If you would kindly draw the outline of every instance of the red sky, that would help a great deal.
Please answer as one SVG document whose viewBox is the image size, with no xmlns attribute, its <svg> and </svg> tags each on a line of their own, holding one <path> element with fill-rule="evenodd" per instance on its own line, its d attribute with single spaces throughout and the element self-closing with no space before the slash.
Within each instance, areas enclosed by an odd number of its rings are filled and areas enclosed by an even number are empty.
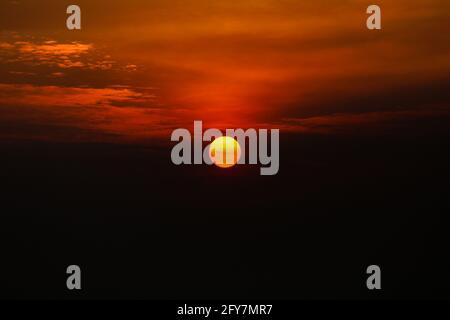
<svg viewBox="0 0 450 320">
<path fill-rule="evenodd" d="M 365 26 L 367 2 L 358 0 L 336 1 L 263 0 L 241 1 L 168 1 L 131 0 L 127 1 L 75 1 L 82 8 L 82 31 L 68 31 L 65 26 L 65 4 L 61 1 L 4 0 L 0 5 L 0 138 L 5 139 L 36 139 L 74 141 L 133 141 L 167 137 L 171 129 L 178 127 L 191 127 L 193 120 L 203 120 L 207 126 L 228 127 L 278 127 L 287 131 L 328 133 L 357 130 L 362 127 L 400 126 L 423 119 L 449 117 L 450 54 L 449 17 L 450 1 L 376 1 L 382 9 L 382 31 L 368 31 Z"/>
</svg>

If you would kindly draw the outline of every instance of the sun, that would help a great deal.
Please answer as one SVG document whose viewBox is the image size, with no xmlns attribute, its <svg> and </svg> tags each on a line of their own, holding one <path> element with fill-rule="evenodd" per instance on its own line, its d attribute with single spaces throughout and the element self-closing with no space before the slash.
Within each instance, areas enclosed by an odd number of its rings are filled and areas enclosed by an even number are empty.
<svg viewBox="0 0 450 320">
<path fill-rule="evenodd" d="M 223 168 L 228 168 L 234 166 L 239 160 L 241 156 L 241 148 L 238 142 L 234 138 L 227 136 L 217 138 L 212 142 L 210 146 L 209 155 L 213 163 L 217 166 Z"/>
</svg>

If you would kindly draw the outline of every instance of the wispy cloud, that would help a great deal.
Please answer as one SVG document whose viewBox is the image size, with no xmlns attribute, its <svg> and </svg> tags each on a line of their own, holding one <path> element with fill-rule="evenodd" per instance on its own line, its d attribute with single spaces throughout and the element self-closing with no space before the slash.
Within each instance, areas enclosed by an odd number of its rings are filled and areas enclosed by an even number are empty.
<svg viewBox="0 0 450 320">
<path fill-rule="evenodd" d="M 416 108 L 400 110 L 369 112 L 335 114 L 298 118 L 284 118 L 276 124 L 288 132 L 318 133 L 325 134 L 363 134 L 372 132 L 376 132 L 381 135 L 393 129 L 400 131 L 404 129 L 408 132 L 408 128 L 415 127 L 426 127 L 431 123 L 438 123 L 445 119 L 450 121 L 450 109 L 445 105 L 429 105 Z"/>
<path fill-rule="evenodd" d="M 151 106 L 152 97 L 149 93 L 137 92 L 129 88 L 84 88 L 11 84 L 0 84 L 0 125 L 5 128 L 14 126 L 16 130 L 14 137 L 26 137 L 30 139 L 36 138 L 49 137 L 56 125 L 60 132 L 63 127 L 70 128 L 71 133 L 76 128 L 90 135 L 83 135 L 83 139 L 93 141 L 102 140 L 106 137 L 115 141 L 144 140 L 165 133 L 178 123 L 171 110 L 166 110 Z M 30 134 L 29 128 L 40 126 L 39 134 Z M 139 106 L 144 103 L 152 108 L 143 108 Z M 5 132 L 1 130 L 0 135 L 4 136 Z M 125 109 L 121 104 L 127 105 Z M 50 132 L 44 132 L 50 128 Z"/>
<path fill-rule="evenodd" d="M 56 107 L 75 106 L 79 105 L 88 107 L 93 106 L 110 106 L 122 103 L 126 103 L 131 106 L 135 104 L 139 105 L 143 103 L 147 103 L 149 108 L 151 107 L 151 101 L 156 97 L 152 94 L 133 91 L 132 89 L 126 88 L 103 88 L 99 89 L 93 88 L 62 87 L 54 86 L 42 86 L 10 84 L 0 84 L 0 96 L 2 104 L 19 106 L 22 105 L 32 105 L 45 107 L 52 106 Z"/>
</svg>

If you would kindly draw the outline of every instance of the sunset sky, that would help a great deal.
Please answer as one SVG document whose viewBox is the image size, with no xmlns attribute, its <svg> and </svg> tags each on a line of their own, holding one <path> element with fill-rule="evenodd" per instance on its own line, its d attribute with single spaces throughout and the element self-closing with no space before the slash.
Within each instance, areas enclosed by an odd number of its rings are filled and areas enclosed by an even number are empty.
<svg viewBox="0 0 450 320">
<path fill-rule="evenodd" d="M 0 174 L 2 203 L 0 244 L 0 299 L 118 299 L 233 300 L 308 299 L 448 299 L 450 284 L 449 231 L 450 191 L 450 0 L 0 0 Z M 193 133 L 194 121 L 203 120 L 203 129 L 281 129 L 258 137 L 258 157 L 255 165 L 250 142 L 216 139 L 201 163 L 200 143 L 170 140 L 173 129 L 184 128 Z M 82 291 L 67 290 L 67 267 L 76 263 L 82 270 Z M 382 268 L 382 290 L 375 292 L 367 288 L 368 268 L 372 264 Z M 367 30 L 368 5 L 380 5 L 382 30 Z M 81 6 L 81 30 L 67 30 L 68 5 Z M 198 163 L 182 165 L 176 158 L 189 157 Z M 234 154 L 246 164 L 228 162 Z M 225 164 L 219 162 L 225 142 Z"/>
<path fill-rule="evenodd" d="M 151 141 L 156 138 L 168 139 L 171 130 L 178 127 L 191 127 L 194 120 L 203 120 L 206 125 L 222 128 L 275 127 L 294 132 L 353 132 L 363 128 L 379 129 L 405 127 L 418 121 L 449 117 L 450 50 L 449 19 L 450 2 L 443 0 L 375 1 L 382 8 L 382 31 L 370 31 L 365 27 L 369 2 L 360 0 L 330 1 L 268 0 L 230 1 L 221 0 L 161 1 L 135 0 L 117 1 L 3 0 L 0 5 L 0 140 L 27 139 L 66 141 Z M 82 31 L 69 31 L 66 27 L 66 9 L 69 4 L 78 4 L 82 11 Z"/>
</svg>

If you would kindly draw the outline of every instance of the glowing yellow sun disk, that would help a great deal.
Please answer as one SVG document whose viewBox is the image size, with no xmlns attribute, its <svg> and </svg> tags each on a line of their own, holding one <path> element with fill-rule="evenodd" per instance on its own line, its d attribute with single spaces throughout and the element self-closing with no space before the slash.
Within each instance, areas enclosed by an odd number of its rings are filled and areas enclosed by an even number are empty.
<svg viewBox="0 0 450 320">
<path fill-rule="evenodd" d="M 210 146 L 209 155 L 213 163 L 219 167 L 224 168 L 232 167 L 238 162 L 241 156 L 241 148 L 238 142 L 234 139 L 227 136 L 217 138 L 212 142 Z"/>
</svg>

